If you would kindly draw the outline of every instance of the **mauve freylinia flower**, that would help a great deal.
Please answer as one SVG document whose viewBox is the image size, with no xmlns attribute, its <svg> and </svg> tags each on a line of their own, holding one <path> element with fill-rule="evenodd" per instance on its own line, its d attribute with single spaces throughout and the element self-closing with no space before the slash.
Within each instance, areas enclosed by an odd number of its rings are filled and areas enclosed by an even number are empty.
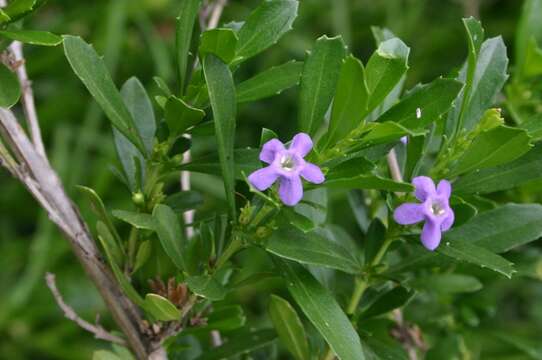
<svg viewBox="0 0 542 360">
<path fill-rule="evenodd" d="M 301 177 L 312 183 L 318 184 L 322 183 L 325 179 L 323 174 L 319 167 L 311 163 L 305 161 L 303 158 L 311 151 L 313 144 L 310 136 L 304 133 L 300 133 L 294 136 L 288 149 L 277 139 L 273 139 L 265 143 L 262 148 L 260 155 L 260 160 L 270 165 L 258 170 L 249 175 L 248 180 L 258 190 L 263 191 L 272 186 L 275 181 L 279 180 L 279 196 L 283 203 L 289 206 L 294 206 L 302 199 L 303 193 L 303 187 Z"/>
<path fill-rule="evenodd" d="M 396 222 L 402 225 L 409 225 L 425 221 L 421 236 L 421 240 L 424 246 L 431 251 L 437 248 L 441 240 L 441 233 L 450 229 L 454 222 L 454 213 L 449 204 L 449 199 L 451 195 L 451 184 L 446 180 L 441 180 L 436 188 L 432 179 L 424 176 L 413 178 L 412 183 L 415 188 L 414 194 L 421 203 L 406 203 L 399 206 L 394 212 L 393 216 Z"/>
</svg>

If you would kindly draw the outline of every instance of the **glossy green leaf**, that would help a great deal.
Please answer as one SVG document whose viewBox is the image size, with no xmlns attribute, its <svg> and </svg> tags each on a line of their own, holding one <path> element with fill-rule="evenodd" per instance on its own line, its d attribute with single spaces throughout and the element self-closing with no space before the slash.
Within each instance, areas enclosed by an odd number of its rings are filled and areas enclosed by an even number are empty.
<svg viewBox="0 0 542 360">
<path fill-rule="evenodd" d="M 203 297 L 212 301 L 218 301 L 223 299 L 226 295 L 226 291 L 220 282 L 213 277 L 206 275 L 199 276 L 191 276 L 186 278 L 186 282 L 191 291 L 195 294 L 199 296 Z"/>
<path fill-rule="evenodd" d="M 362 320 L 386 314 L 393 310 L 403 306 L 407 303 L 412 299 L 414 295 L 414 291 L 408 290 L 401 286 L 399 286 L 385 292 L 378 296 L 372 304 L 361 312 L 360 317 Z"/>
<path fill-rule="evenodd" d="M 309 233 L 305 233 L 293 227 L 284 227 L 275 231 L 268 240 L 266 246 L 267 251 L 281 257 L 303 263 L 327 267 L 353 274 L 358 274 L 361 270 L 361 266 L 353 255 L 348 250 L 339 244 L 324 237 L 314 232 Z"/>
<path fill-rule="evenodd" d="M 406 72 L 408 68 L 408 57 L 410 49 L 398 38 L 392 38 L 392 39 L 381 42 L 378 48 L 369 60 L 366 66 L 366 76 L 369 93 L 368 111 L 371 111 L 381 104 L 388 95 L 400 82 L 403 76 Z"/>
<path fill-rule="evenodd" d="M 454 228 L 445 234 L 445 239 L 451 243 L 457 240 L 462 240 L 482 247 L 494 252 L 500 253 L 508 251 L 517 247 L 538 239 L 542 236 L 542 206 L 537 204 L 508 204 L 498 208 L 480 213 L 469 222 L 460 227 Z"/>
<path fill-rule="evenodd" d="M 149 230 L 154 230 L 155 228 L 154 220 L 151 214 L 136 212 L 121 210 L 113 210 L 112 213 L 113 216 L 118 219 L 129 224 L 138 229 Z"/>
<path fill-rule="evenodd" d="M 366 237 L 363 243 L 363 247 L 365 251 L 364 255 L 366 264 L 370 264 L 378 252 L 385 240 L 387 230 L 385 226 L 379 218 L 374 218 L 371 222 L 367 231 Z"/>
<path fill-rule="evenodd" d="M 213 29 L 203 32 L 201 36 L 199 51 L 204 56 L 207 54 L 212 54 L 220 58 L 224 63 L 229 63 L 234 59 L 237 40 L 236 33 L 230 29 Z"/>
<path fill-rule="evenodd" d="M 250 102 L 277 95 L 284 90 L 299 84 L 303 67 L 303 63 L 299 61 L 291 61 L 284 64 L 270 68 L 245 81 L 241 82 L 237 87 L 236 92 L 238 103 Z"/>
<path fill-rule="evenodd" d="M 54 46 L 59 45 L 62 41 L 62 37 L 49 32 L 44 31 L 22 30 L 4 30 L 0 32 L 0 37 L 5 37 L 9 39 L 18 41 L 29 44 L 35 45 L 50 46 Z"/>
<path fill-rule="evenodd" d="M 483 285 L 478 279 L 472 276 L 460 274 L 432 274 L 414 278 L 408 282 L 408 285 L 418 290 L 432 292 L 442 294 L 464 293 L 475 292 L 482 289 Z"/>
<path fill-rule="evenodd" d="M 187 129 L 197 124 L 203 120 L 205 113 L 203 110 L 191 106 L 181 99 L 174 96 L 170 96 L 165 105 L 165 117 L 171 136 L 177 136 L 183 134 Z"/>
<path fill-rule="evenodd" d="M 538 44 L 542 44 L 542 0 L 524 0 L 521 15 L 515 36 L 515 60 L 518 65 L 519 73 L 522 73 L 530 42 L 534 39 Z"/>
<path fill-rule="evenodd" d="M 176 19 L 175 41 L 176 49 L 176 56 L 178 69 L 179 83 L 182 95 L 183 94 L 186 83 L 187 70 L 190 47 L 195 22 L 198 16 L 201 0 L 185 0 L 180 3 L 181 7 L 177 18 Z"/>
<path fill-rule="evenodd" d="M 454 192 L 470 194 L 483 194 L 510 189 L 528 182 L 542 178 L 542 144 L 539 143 L 527 153 L 521 157 L 509 163 L 500 166 L 483 169 L 479 171 L 473 172 L 461 177 L 453 183 Z"/>
<path fill-rule="evenodd" d="M 346 190 L 357 189 L 371 189 L 391 191 L 406 192 L 414 190 L 411 184 L 402 182 L 398 182 L 375 175 L 362 175 L 355 177 L 329 180 L 323 183 L 322 186 L 334 189 Z"/>
<path fill-rule="evenodd" d="M 263 1 L 250 15 L 246 20 L 238 32 L 238 39 L 236 53 L 237 61 L 242 61 L 259 53 L 276 43 L 285 33 L 291 30 L 293 22 L 297 16 L 298 1 L 294 0 L 271 0 L 269 1 Z"/>
<path fill-rule="evenodd" d="M 116 128 L 124 135 L 145 155 L 147 154 L 144 144 L 139 134 L 129 111 L 125 105 L 119 92 L 114 84 L 102 58 L 100 58 L 93 48 L 79 37 L 68 35 L 64 35 L 64 46 L 65 54 L 73 70 L 85 85 L 107 116 L 115 128 Z"/>
<path fill-rule="evenodd" d="M 407 157 L 404 169 L 404 176 L 406 179 L 410 179 L 418 175 L 419 169 L 423 162 L 424 153 L 424 149 L 428 144 L 429 140 L 425 136 L 419 135 L 421 136 L 412 136 L 408 138 L 408 142 L 406 148 L 407 153 Z"/>
<path fill-rule="evenodd" d="M 350 321 L 332 295 L 313 277 L 311 273 L 302 266 L 288 261 L 283 261 L 279 259 L 275 259 L 277 266 L 285 280 L 288 289 L 294 299 L 308 318 L 324 338 L 338 358 L 342 360 L 364 360 L 364 357 L 360 340 Z"/>
<path fill-rule="evenodd" d="M 213 311 L 208 317 L 208 327 L 212 329 L 223 331 L 229 331 L 234 330 L 240 328 L 244 326 L 246 322 L 246 317 L 241 306 L 237 305 L 228 305 L 230 306 L 221 307 Z"/>
<path fill-rule="evenodd" d="M 362 136 L 361 140 L 358 145 L 361 147 L 368 147 L 397 141 L 404 136 L 417 136 L 425 134 L 425 130 L 411 130 L 398 123 L 388 121 L 384 122 L 373 122 L 368 127 L 368 132 Z"/>
<path fill-rule="evenodd" d="M 21 95 L 21 90 L 19 82 L 17 77 L 15 73 L 10 70 L 0 61 L 0 107 L 9 108 L 17 103 Z"/>
<path fill-rule="evenodd" d="M 9 2 L 3 10 L 8 17 L 9 17 L 11 22 L 15 21 L 27 15 L 32 12 L 38 7 L 44 3 L 44 1 L 32 0 L 14 0 Z"/>
<path fill-rule="evenodd" d="M 231 339 L 223 345 L 210 351 L 205 353 L 197 358 L 195 360 L 217 360 L 234 358 L 240 355 L 249 353 L 254 350 L 258 349 L 267 345 L 276 339 L 276 333 L 272 330 L 257 330 L 259 331 L 245 332 L 240 334 Z"/>
<path fill-rule="evenodd" d="M 185 262 L 184 255 L 187 245 L 184 235 L 179 222 L 179 218 L 171 208 L 166 205 L 158 204 L 153 211 L 154 226 L 163 249 L 168 256 L 179 270 L 185 270 Z"/>
<path fill-rule="evenodd" d="M 209 94 L 210 101 L 213 112 L 217 145 L 225 191 L 229 207 L 229 214 L 232 219 L 236 219 L 235 190 L 234 153 L 234 146 L 236 122 L 236 100 L 235 89 L 231 73 L 227 65 L 213 55 L 207 55 L 203 61 L 203 67 Z"/>
<path fill-rule="evenodd" d="M 293 356 L 296 360 L 306 360 L 310 358 L 309 348 L 304 327 L 297 313 L 287 300 L 275 295 L 271 295 L 269 306 L 269 314 L 272 321 L 281 341 Z"/>
<path fill-rule="evenodd" d="M 489 131 L 482 132 L 473 142 L 450 172 L 456 175 L 475 170 L 496 166 L 510 162 L 516 159 L 527 152 L 531 149 L 530 138 L 526 131 L 522 129 L 504 126 L 500 126 Z"/>
<path fill-rule="evenodd" d="M 301 82 L 299 118 L 300 130 L 313 136 L 322 123 L 333 98 L 340 73 L 342 61 L 345 55 L 345 46 L 341 37 L 328 38 L 327 36 L 322 36 L 316 42 L 305 62 L 301 78 Z"/>
<path fill-rule="evenodd" d="M 156 320 L 161 321 L 173 321 L 180 320 L 181 316 L 181 313 L 179 309 L 167 299 L 157 294 L 150 293 L 145 296 L 145 310 L 149 312 Z"/>
<path fill-rule="evenodd" d="M 360 125 L 366 113 L 368 100 L 368 90 L 365 77 L 365 72 L 362 62 L 350 54 L 345 60 L 342 65 L 335 96 L 333 102 L 331 117 L 327 137 L 328 145 L 333 145 L 339 140 L 343 139 L 351 131 Z"/>
<path fill-rule="evenodd" d="M 458 81 L 451 79 L 438 78 L 429 84 L 419 85 L 414 88 L 395 105 L 393 106 L 378 119 L 379 122 L 391 121 L 395 122 L 409 129 L 417 129 L 426 127 L 429 124 L 437 120 L 451 108 L 453 102 L 457 96 L 463 85 Z"/>
</svg>

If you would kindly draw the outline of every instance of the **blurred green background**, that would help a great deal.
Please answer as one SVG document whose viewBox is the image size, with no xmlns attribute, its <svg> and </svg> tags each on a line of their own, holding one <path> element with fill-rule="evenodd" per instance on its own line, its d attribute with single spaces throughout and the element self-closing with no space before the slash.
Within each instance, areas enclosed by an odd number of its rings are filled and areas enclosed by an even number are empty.
<svg viewBox="0 0 542 360">
<path fill-rule="evenodd" d="M 85 318 L 91 320 L 98 313 L 103 315 L 102 323 L 111 326 L 104 306 L 69 249 L 68 245 L 23 187 L 2 171 L 0 177 L 0 359 L 89 359 L 95 348 L 107 346 L 64 319 L 43 281 L 45 271 L 54 272 L 66 300 Z M 513 65 L 513 38 L 522 2 L 515 0 L 302 0 L 293 31 L 286 35 L 276 46 L 250 61 L 235 78 L 241 80 L 271 66 L 283 63 L 293 58 L 301 60 L 316 38 L 323 34 L 342 34 L 351 51 L 365 61 L 375 48 L 370 26 L 387 26 L 411 47 L 410 66 L 406 87 L 447 74 L 460 66 L 467 53 L 461 17 L 473 14 L 481 19 L 488 37 L 500 35 L 504 37 Z M 60 48 L 29 47 L 25 48 L 29 75 L 33 82 L 39 116 L 48 151 L 68 190 L 82 209 L 83 215 L 91 226 L 95 222 L 87 202 L 77 192 L 74 185 L 81 184 L 95 188 L 110 208 L 130 208 L 130 195 L 109 170 L 110 164 L 117 163 L 110 129 L 101 112 L 71 70 Z M 175 78 L 173 58 L 174 20 L 181 0 L 123 0 L 103 1 L 52 0 L 28 20 L 28 28 L 46 30 L 62 34 L 77 34 L 92 42 L 105 59 L 118 85 L 135 75 L 144 83 L 152 96 L 159 94 L 151 78 L 157 74 L 174 85 Z M 291 89 L 276 97 L 242 106 L 239 111 L 237 146 L 258 145 L 261 127 L 271 128 L 286 140 L 295 132 L 297 89 Z M 498 288 L 493 296 L 500 299 L 519 288 L 512 302 L 508 301 L 502 311 L 515 318 L 537 314 L 531 325 L 542 327 L 542 301 L 542 286 L 529 280 L 519 280 Z M 198 215 L 224 203 L 216 178 L 193 176 L 194 187 L 207 194 Z M 243 19 L 260 0 L 230 0 L 222 18 L 222 23 Z M 253 290 L 235 295 L 241 299 L 249 315 L 249 322 L 256 319 L 266 305 L 266 298 Z M 355 233 L 355 223 L 348 206 L 333 206 L 329 216 Z M 258 256 L 246 257 L 247 266 L 265 267 Z M 333 201 L 344 205 L 344 197 L 331 194 Z M 195 144 L 195 151 L 205 151 L 206 143 Z"/>
</svg>

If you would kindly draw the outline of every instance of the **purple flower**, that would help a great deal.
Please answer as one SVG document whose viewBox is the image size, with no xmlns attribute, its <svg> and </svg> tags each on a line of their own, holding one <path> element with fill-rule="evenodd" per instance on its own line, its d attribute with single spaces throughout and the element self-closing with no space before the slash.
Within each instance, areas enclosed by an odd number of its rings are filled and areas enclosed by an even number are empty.
<svg viewBox="0 0 542 360">
<path fill-rule="evenodd" d="M 405 145 L 409 144 L 408 143 L 408 136 L 404 136 L 400 138 L 401 143 L 403 143 Z"/>
<path fill-rule="evenodd" d="M 278 192 L 283 203 L 289 206 L 294 206 L 300 201 L 303 195 L 303 188 L 300 176 L 312 183 L 318 184 L 322 183 L 325 179 L 323 174 L 319 167 L 311 163 L 307 162 L 303 159 L 311 150 L 313 146 L 310 136 L 304 133 L 299 133 L 292 139 L 290 147 L 286 149 L 282 142 L 277 139 L 273 139 L 265 143 L 262 148 L 260 155 L 260 160 L 270 165 L 258 170 L 249 175 L 248 180 L 258 190 L 263 191 L 271 187 L 274 182 L 278 180 L 280 184 Z"/>
<path fill-rule="evenodd" d="M 454 213 L 449 204 L 449 200 L 451 193 L 451 184 L 446 180 L 441 180 L 436 189 L 432 179 L 424 176 L 413 178 L 412 183 L 415 188 L 414 194 L 421 203 L 405 203 L 396 208 L 393 215 L 396 222 L 402 225 L 409 225 L 425 221 L 421 236 L 421 240 L 424 246 L 431 251 L 437 248 L 441 239 L 441 233 L 450 229 L 454 222 Z"/>
</svg>

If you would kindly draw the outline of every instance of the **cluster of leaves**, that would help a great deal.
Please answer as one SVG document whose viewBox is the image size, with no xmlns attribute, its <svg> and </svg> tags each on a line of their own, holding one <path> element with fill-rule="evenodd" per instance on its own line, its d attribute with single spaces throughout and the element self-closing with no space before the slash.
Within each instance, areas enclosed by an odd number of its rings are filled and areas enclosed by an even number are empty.
<svg viewBox="0 0 542 360">
<path fill-rule="evenodd" d="M 272 46 L 292 27 L 298 8 L 297 0 L 264 0 L 243 22 L 229 23 L 194 36 L 201 0 L 184 0 L 176 24 L 177 80 L 174 87 L 161 77 L 154 78 L 159 91 L 152 100 L 139 80 L 131 77 L 118 91 L 102 58 L 82 38 L 16 29 L 10 23 L 26 13 L 16 3 L 25 3 L 27 13 L 42 2 L 14 1 L 0 13 L 1 37 L 41 45 L 62 45 L 72 68 L 110 120 L 121 169 L 114 171 L 132 199 L 133 208 L 108 210 L 94 189 L 79 187 L 88 196 L 98 217 L 96 233 L 121 288 L 159 329 L 153 336 L 160 336 L 161 330 L 178 327 L 183 330 L 166 341 L 171 357 L 207 359 L 228 358 L 251 351 L 262 352 L 267 359 L 275 356 L 267 346 L 278 337 L 283 349 L 297 359 L 330 358 L 334 352 L 339 359 L 408 358 L 407 351 L 427 352 L 427 358 L 440 359 L 452 355 L 477 357 L 482 345 L 473 339 L 503 339 L 528 355 L 537 351 L 526 338 L 503 336 L 507 329 L 483 324 L 493 300 L 462 295 L 512 276 L 540 277 L 537 257 L 514 249 L 538 239 L 542 233 L 542 206 L 534 204 L 499 204 L 492 195 L 542 178 L 539 105 L 536 83 L 540 78 L 541 0 L 527 0 L 519 27 L 513 76 L 506 88 L 506 101 L 498 98 L 509 76 L 506 49 L 501 37 L 486 39 L 481 23 L 473 18 L 463 19 L 469 56 L 459 71 L 404 91 L 410 48 L 388 29 L 372 28 L 377 47 L 365 65 L 348 50 L 341 37 L 319 37 L 302 61 L 288 61 L 238 83 L 233 78 L 246 61 Z M 312 135 L 316 145 L 309 158 L 327 172 L 324 184 L 308 188 L 303 201 L 293 209 L 281 205 L 274 189 L 266 195 L 244 184 L 248 173 L 260 167 L 257 148 L 235 148 L 237 105 L 268 98 L 299 84 L 298 129 Z M 457 221 L 434 254 L 417 245 L 419 230 L 396 226 L 389 216 L 397 205 L 407 200 L 414 187 L 390 176 L 385 156 L 394 148 L 406 181 L 420 174 L 453 181 L 452 207 Z M 179 170 L 222 176 L 227 207 L 210 216 L 186 224 L 181 214 L 202 204 L 202 193 L 178 190 Z M 271 278 L 281 278 L 290 296 L 270 295 L 267 327 L 249 328 L 242 306 L 223 301 L 232 290 L 252 286 Z M 363 239 L 356 242 L 344 229 L 327 221 L 328 191 L 346 192 Z M 234 255 L 253 250 L 264 252 L 272 267 L 265 272 L 246 273 L 240 281 Z M 0 106 L 12 106 L 21 94 L 12 71 L 0 67 L 0 82 L 12 85 L 0 89 Z M 183 155 L 201 140 L 215 138 L 213 153 L 183 163 Z M 220 331 L 226 342 L 212 349 L 207 340 L 210 331 Z M 162 291 L 149 279 L 170 280 L 179 291 Z M 130 356 L 117 346 L 115 352 L 99 351 L 95 356 L 119 358 Z M 260 145 L 277 136 L 272 130 L 262 129 Z M 417 345 L 412 333 L 420 330 L 410 324 L 420 326 L 426 343 Z M 501 101 L 511 116 L 507 124 L 498 106 Z M 388 315 L 401 308 L 407 322 Z M 129 225 L 129 235 L 124 238 L 118 228 Z M 406 135 L 409 140 L 405 147 L 398 141 Z"/>
</svg>

